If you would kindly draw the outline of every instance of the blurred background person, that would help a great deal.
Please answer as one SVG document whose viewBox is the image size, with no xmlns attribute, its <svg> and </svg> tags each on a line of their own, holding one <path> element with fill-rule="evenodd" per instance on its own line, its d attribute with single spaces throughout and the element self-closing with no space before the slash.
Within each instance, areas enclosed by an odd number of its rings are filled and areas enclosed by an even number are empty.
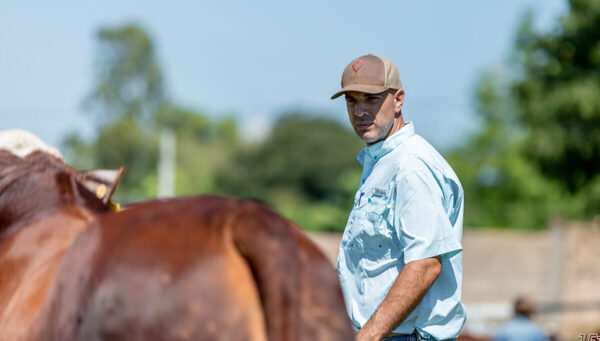
<svg viewBox="0 0 600 341">
<path fill-rule="evenodd" d="M 496 341 L 546 341 L 550 339 L 538 324 L 531 320 L 531 316 L 534 312 L 533 302 L 528 297 L 518 297 L 514 304 L 514 317 L 505 324 L 501 326 L 497 334 L 494 339 Z"/>
</svg>

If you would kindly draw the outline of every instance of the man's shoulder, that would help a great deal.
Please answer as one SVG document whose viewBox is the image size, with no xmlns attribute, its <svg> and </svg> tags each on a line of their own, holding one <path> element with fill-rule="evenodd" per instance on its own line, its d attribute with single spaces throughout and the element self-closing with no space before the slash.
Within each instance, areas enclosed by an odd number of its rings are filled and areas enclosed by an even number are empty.
<svg viewBox="0 0 600 341">
<path fill-rule="evenodd" d="M 419 158 L 425 159 L 430 161 L 434 161 L 431 159 L 437 159 L 441 158 L 443 160 L 442 156 L 434 146 L 429 143 L 429 142 L 419 135 L 415 134 L 405 142 L 405 152 Z"/>
<path fill-rule="evenodd" d="M 453 183 L 460 192 L 461 185 L 457 175 L 441 154 L 430 144 L 420 136 L 415 134 L 408 139 L 392 151 L 386 166 L 387 168 L 386 173 L 394 173 L 395 180 L 399 181 L 412 175 L 416 175 L 427 178 L 440 184 L 445 183 Z"/>
<path fill-rule="evenodd" d="M 396 148 L 390 153 L 391 158 L 390 159 L 400 172 L 431 171 L 432 168 L 445 168 L 447 164 L 445 160 L 437 150 L 423 138 L 416 134 L 409 138 Z"/>
<path fill-rule="evenodd" d="M 401 178 L 411 173 L 428 171 L 428 168 L 426 164 L 419 154 L 407 149 L 405 145 L 401 145 L 388 154 L 386 158 L 382 160 L 384 162 L 378 162 L 375 167 L 387 174 L 393 174 L 396 179 Z"/>
</svg>

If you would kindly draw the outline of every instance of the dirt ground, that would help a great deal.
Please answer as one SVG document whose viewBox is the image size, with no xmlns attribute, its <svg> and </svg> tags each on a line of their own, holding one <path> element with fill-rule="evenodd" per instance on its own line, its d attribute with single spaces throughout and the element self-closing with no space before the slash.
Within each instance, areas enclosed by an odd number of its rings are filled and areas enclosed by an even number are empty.
<svg viewBox="0 0 600 341">
<path fill-rule="evenodd" d="M 476 335 L 491 336 L 500 324 L 511 317 L 513 300 L 520 295 L 527 295 L 535 301 L 540 312 L 534 317 L 547 332 L 556 335 L 561 340 L 579 340 L 579 333 L 600 332 L 600 218 L 590 223 L 570 223 L 556 222 L 547 230 L 537 232 L 496 229 L 465 229 L 463 236 L 463 299 L 469 316 L 464 330 Z M 310 233 L 311 237 L 335 265 L 341 234 L 329 233 Z"/>
</svg>

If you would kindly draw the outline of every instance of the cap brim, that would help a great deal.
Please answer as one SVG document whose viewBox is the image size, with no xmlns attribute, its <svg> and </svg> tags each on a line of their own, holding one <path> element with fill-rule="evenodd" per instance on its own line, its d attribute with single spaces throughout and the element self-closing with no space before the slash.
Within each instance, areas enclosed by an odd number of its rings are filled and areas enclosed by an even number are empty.
<svg viewBox="0 0 600 341">
<path fill-rule="evenodd" d="M 351 91 L 361 92 L 369 94 L 378 94 L 388 90 L 389 88 L 384 86 L 368 84 L 352 84 L 343 88 L 332 96 L 331 99 L 335 99 L 345 93 Z"/>
</svg>

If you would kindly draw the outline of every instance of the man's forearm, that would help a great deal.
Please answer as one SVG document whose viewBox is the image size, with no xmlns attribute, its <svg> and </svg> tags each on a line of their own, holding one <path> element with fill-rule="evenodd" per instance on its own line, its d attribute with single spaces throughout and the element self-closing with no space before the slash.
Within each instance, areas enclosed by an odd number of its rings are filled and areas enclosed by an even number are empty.
<svg viewBox="0 0 600 341">
<path fill-rule="evenodd" d="M 356 339 L 357 341 L 376 340 L 380 340 L 386 336 L 408 316 L 417 306 L 438 276 L 441 270 L 440 256 L 431 258 L 410 262 L 402 270 L 384 300 L 373 315 L 360 331 Z"/>
</svg>

